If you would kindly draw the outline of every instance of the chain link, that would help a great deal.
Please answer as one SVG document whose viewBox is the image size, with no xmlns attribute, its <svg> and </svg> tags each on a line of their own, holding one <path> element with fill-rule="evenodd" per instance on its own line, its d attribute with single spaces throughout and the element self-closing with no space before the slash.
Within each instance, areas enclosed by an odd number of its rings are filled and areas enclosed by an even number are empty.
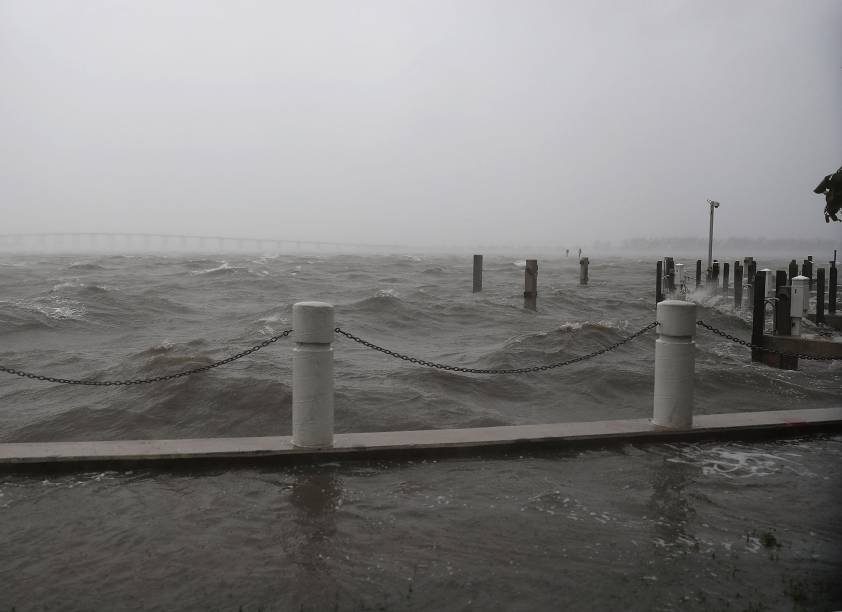
<svg viewBox="0 0 842 612">
<path fill-rule="evenodd" d="M 785 357 L 794 357 L 808 360 L 825 361 L 840 359 L 838 356 L 829 356 L 804 353 L 793 353 L 780 351 L 775 349 L 753 344 L 752 343 L 733 336 L 710 325 L 701 320 L 695 322 L 700 326 L 720 336 L 751 349 L 755 349 L 779 355 Z"/>
<path fill-rule="evenodd" d="M 534 367 L 507 369 L 478 369 L 447 365 L 416 358 L 393 351 L 364 340 L 340 328 L 335 328 L 335 332 L 366 347 L 383 353 L 401 360 L 436 369 L 455 372 L 477 374 L 523 374 L 544 371 L 569 365 L 593 358 L 613 350 L 653 329 L 658 323 L 653 322 L 627 338 L 589 354 L 577 357 L 561 362 Z"/>
<path fill-rule="evenodd" d="M 83 380 L 58 378 L 26 372 L 6 367 L 0 365 L 0 371 L 19 376 L 36 380 L 64 384 L 94 386 L 124 386 L 145 384 L 166 381 L 199 373 L 230 363 L 255 352 L 289 335 L 294 330 L 288 329 L 278 335 L 272 337 L 248 349 L 224 359 L 205 366 L 172 374 L 143 379 L 107 381 Z"/>
</svg>

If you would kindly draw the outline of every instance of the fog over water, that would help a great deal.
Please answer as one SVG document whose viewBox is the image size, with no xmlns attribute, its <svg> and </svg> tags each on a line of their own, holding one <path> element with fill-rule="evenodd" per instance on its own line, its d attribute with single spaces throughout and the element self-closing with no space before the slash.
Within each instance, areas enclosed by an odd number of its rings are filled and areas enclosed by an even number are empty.
<svg viewBox="0 0 842 612">
<path fill-rule="evenodd" d="M 559 244 L 667 236 L 708 237 L 708 197 L 720 201 L 716 230 L 720 237 L 796 238 L 840 242 L 842 224 L 824 224 L 823 199 L 811 190 L 842 163 L 842 3 L 837 1 L 503 2 L 478 1 L 240 2 L 39 2 L 0 0 L 0 197 L 4 233 L 47 231 L 156 232 L 355 242 L 419 244 Z"/>
</svg>

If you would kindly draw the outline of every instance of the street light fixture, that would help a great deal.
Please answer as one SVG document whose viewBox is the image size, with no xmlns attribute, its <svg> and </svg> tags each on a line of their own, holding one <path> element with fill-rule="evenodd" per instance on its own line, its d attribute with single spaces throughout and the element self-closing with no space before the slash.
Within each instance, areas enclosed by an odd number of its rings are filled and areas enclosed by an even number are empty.
<svg viewBox="0 0 842 612">
<path fill-rule="evenodd" d="M 708 199 L 707 201 L 710 206 L 710 220 L 709 241 L 708 258 L 707 273 L 709 279 L 712 272 L 712 249 L 713 233 L 714 213 L 714 209 L 720 206 L 719 202 Z"/>
</svg>

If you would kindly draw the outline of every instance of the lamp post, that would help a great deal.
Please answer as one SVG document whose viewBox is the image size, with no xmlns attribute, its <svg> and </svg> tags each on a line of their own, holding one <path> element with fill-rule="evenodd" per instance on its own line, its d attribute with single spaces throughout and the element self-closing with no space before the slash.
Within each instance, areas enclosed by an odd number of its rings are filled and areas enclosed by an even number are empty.
<svg viewBox="0 0 842 612">
<path fill-rule="evenodd" d="M 719 202 L 708 199 L 707 201 L 710 206 L 710 219 L 709 242 L 708 256 L 707 273 L 709 279 L 712 272 L 712 249 L 713 233 L 714 213 L 714 209 L 720 206 Z"/>
</svg>

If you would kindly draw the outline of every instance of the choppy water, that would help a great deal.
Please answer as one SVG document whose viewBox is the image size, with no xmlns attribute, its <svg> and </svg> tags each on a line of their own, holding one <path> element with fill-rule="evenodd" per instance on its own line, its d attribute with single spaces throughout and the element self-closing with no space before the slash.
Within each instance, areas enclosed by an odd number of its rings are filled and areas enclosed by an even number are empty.
<svg viewBox="0 0 842 612">
<path fill-rule="evenodd" d="M 842 574 L 841 437 L 776 442 L 655 446 L 497 458 L 191 473 L 101 473 L 42 480 L 18 476 L 0 477 L 0 609 L 216 609 L 223 610 L 492 609 L 785 610 L 842 608 L 837 578 Z M 471 258 L 442 257 L 44 256 L 0 257 L 0 365 L 62 377 L 110 379 L 143 378 L 210 363 L 291 327 L 291 304 L 312 298 L 337 304 L 337 325 L 380 345 L 429 360 L 480 368 L 519 367 L 561 361 L 613 343 L 654 321 L 654 262 L 625 259 L 592 262 L 588 287 L 580 287 L 575 258 L 540 261 L 538 311 L 522 309 L 523 260 L 486 257 L 484 293 L 471 294 Z M 520 376 L 479 376 L 440 372 L 406 364 L 339 338 L 335 343 L 337 431 L 373 431 L 644 417 L 651 414 L 654 334 L 649 334 L 597 359 L 550 372 Z M 142 387 L 99 388 L 52 385 L 1 374 L 0 383 L 0 442 L 290 434 L 291 341 L 283 340 L 236 363 L 193 377 Z M 696 409 L 699 413 L 838 406 L 842 403 L 842 366 L 804 361 L 796 373 L 751 364 L 745 349 L 702 330 L 697 339 Z M 699 317 L 729 333 L 748 339 L 748 324 L 726 298 L 699 296 Z"/>
</svg>

